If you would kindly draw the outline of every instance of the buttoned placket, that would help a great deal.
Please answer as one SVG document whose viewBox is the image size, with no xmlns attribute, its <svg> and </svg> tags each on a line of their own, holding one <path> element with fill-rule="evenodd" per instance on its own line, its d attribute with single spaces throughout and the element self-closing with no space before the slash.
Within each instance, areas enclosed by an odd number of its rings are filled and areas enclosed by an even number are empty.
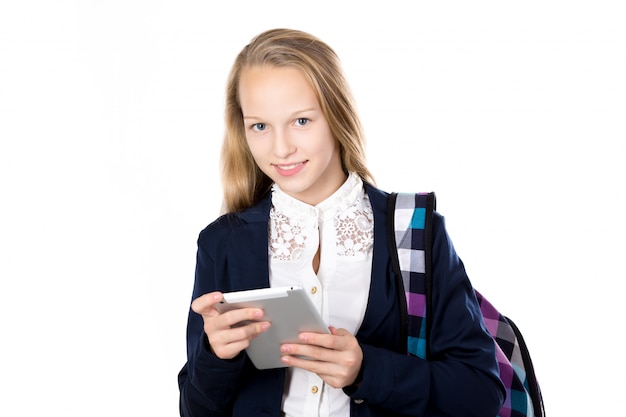
<svg viewBox="0 0 626 417">
<path fill-rule="evenodd" d="M 289 231 L 291 226 L 297 225 L 301 230 L 305 243 L 297 256 L 270 263 L 270 277 L 272 286 L 289 285 L 300 285 L 307 289 L 312 301 L 326 322 L 336 321 L 337 317 L 331 316 L 329 290 L 331 282 L 338 273 L 338 236 L 336 228 L 337 216 L 352 203 L 351 196 L 337 204 L 337 199 L 323 203 L 316 207 L 309 206 L 297 201 L 293 201 L 281 195 L 277 210 L 289 220 L 285 223 L 285 217 L 281 217 L 282 223 L 275 226 L 288 226 L 285 230 Z M 296 379 L 301 382 L 292 385 L 291 389 L 298 388 L 299 401 L 293 410 L 307 410 L 307 416 L 311 411 L 315 415 L 331 415 L 331 388 L 315 374 L 294 368 L 287 371 L 291 374 L 290 381 Z M 342 266 L 343 272 L 342 277 L 347 280 L 335 283 L 343 286 L 344 294 L 354 277 L 363 276 L 367 278 L 362 288 L 369 288 L 368 266 L 364 267 L 363 275 L 346 272 L 347 263 Z M 367 299 L 367 293 L 357 297 L 351 297 L 350 301 L 358 300 L 365 297 L 361 308 L 350 302 L 348 310 L 352 313 L 357 312 L 357 318 L 362 316 Z M 320 250 L 320 263 L 318 273 L 314 273 L 312 261 L 319 246 Z M 352 184 L 352 188 L 346 190 L 356 198 L 360 181 Z M 348 325 L 340 320 L 340 327 L 358 328 L 358 322 Z M 335 313 L 342 311 L 345 315 L 345 309 L 337 310 L 342 304 L 337 304 Z M 271 272 L 273 267 L 277 268 L 276 273 Z M 363 265 L 369 265 L 368 261 Z"/>
</svg>

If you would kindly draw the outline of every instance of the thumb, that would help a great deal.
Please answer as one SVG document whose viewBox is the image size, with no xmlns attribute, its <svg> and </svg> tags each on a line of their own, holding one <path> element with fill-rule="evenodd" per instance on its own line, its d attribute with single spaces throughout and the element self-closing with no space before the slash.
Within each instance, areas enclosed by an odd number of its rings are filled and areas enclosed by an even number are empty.
<svg viewBox="0 0 626 417">
<path fill-rule="evenodd" d="M 208 293 L 201 296 L 192 301 L 191 308 L 195 312 L 202 315 L 208 313 L 214 309 L 214 305 L 223 299 L 223 294 L 218 291 L 216 292 Z"/>
<path fill-rule="evenodd" d="M 347 330 L 343 328 L 340 328 L 338 329 L 333 326 L 329 326 L 329 329 L 332 335 L 340 336 L 351 335 L 351 333 Z"/>
</svg>

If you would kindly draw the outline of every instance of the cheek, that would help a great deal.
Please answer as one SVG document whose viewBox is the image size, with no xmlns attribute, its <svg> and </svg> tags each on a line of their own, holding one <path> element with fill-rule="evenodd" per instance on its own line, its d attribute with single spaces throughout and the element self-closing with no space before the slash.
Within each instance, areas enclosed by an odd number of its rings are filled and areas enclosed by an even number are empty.
<svg viewBox="0 0 626 417">
<path fill-rule="evenodd" d="M 319 143 L 318 152 L 328 154 L 329 156 L 335 154 L 339 148 L 339 144 L 337 140 L 335 140 L 329 131 L 324 137 L 325 139 Z"/>
<path fill-rule="evenodd" d="M 329 129 L 321 128 L 306 133 L 299 142 L 299 147 L 302 149 L 306 149 L 308 153 L 314 153 L 320 155 L 320 154 L 331 153 L 336 146 L 337 146 L 336 141 L 333 137 Z"/>
<path fill-rule="evenodd" d="M 254 157 L 256 158 L 256 154 L 258 154 L 259 150 L 258 151 L 259 145 L 258 141 L 251 140 L 250 138 L 246 137 L 246 142 L 248 149 L 253 156 Z"/>
<path fill-rule="evenodd" d="M 268 149 L 264 149 L 268 146 L 262 141 L 248 140 L 247 143 L 248 149 L 254 160 L 258 165 L 263 165 L 259 162 L 266 160 L 267 150 Z"/>
</svg>

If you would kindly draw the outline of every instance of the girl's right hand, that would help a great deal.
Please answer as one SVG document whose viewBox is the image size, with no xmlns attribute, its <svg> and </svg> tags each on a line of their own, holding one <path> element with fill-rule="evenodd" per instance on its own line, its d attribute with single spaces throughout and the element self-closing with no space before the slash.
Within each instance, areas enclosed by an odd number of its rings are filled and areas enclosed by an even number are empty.
<svg viewBox="0 0 626 417">
<path fill-rule="evenodd" d="M 232 359 L 249 346 L 251 340 L 261 333 L 269 329 L 270 322 L 262 321 L 264 313 L 262 309 L 256 308 L 245 308 L 233 310 L 222 314 L 214 307 L 223 299 L 223 294 L 219 292 L 212 292 L 196 298 L 191 305 L 192 310 L 203 317 L 204 329 L 213 352 L 219 359 Z M 243 321 L 253 321 L 243 326 L 232 327 Z"/>
</svg>

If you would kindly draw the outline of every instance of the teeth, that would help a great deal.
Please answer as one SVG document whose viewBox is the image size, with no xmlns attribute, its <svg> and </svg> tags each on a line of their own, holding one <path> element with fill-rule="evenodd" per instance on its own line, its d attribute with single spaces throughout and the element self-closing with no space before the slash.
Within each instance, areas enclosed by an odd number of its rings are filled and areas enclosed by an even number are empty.
<svg viewBox="0 0 626 417">
<path fill-rule="evenodd" d="M 299 163 L 294 163 L 296 164 L 286 165 L 279 165 L 280 169 L 284 170 L 288 170 L 293 169 L 301 164 Z"/>
</svg>

